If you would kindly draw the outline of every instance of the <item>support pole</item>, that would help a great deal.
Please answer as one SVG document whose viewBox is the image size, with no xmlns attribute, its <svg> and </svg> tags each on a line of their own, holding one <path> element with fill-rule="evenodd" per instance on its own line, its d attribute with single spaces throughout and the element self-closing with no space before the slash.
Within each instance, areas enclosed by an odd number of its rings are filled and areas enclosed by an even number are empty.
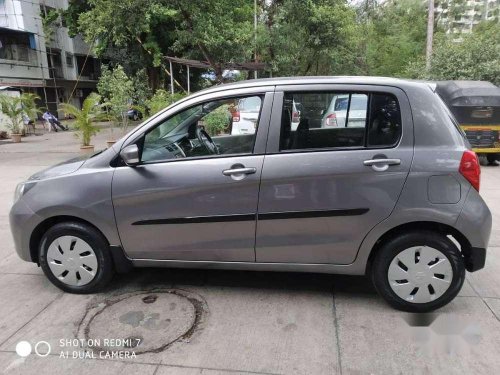
<svg viewBox="0 0 500 375">
<path fill-rule="evenodd" d="M 188 64 L 187 67 L 187 93 L 190 94 L 190 68 Z"/>
<path fill-rule="evenodd" d="M 173 72 L 172 63 L 169 59 L 170 74 L 170 78 L 171 92 L 172 96 L 174 93 L 174 83 Z"/>
<path fill-rule="evenodd" d="M 429 0 L 428 11 L 428 20 L 427 31 L 426 54 L 426 69 L 428 73 L 432 65 L 431 64 L 433 44 L 434 19 L 434 0 Z"/>
<path fill-rule="evenodd" d="M 254 0 L 254 49 L 255 47 L 254 56 L 254 61 L 257 62 L 257 0 Z M 255 69 L 254 72 L 254 79 L 257 79 L 258 77 L 257 69 Z"/>
</svg>

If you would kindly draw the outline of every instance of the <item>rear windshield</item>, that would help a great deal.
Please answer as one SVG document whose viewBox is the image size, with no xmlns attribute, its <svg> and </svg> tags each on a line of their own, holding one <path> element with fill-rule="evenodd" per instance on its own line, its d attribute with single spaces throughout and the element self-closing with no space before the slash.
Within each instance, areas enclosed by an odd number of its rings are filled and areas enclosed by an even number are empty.
<svg viewBox="0 0 500 375">
<path fill-rule="evenodd" d="M 438 101 L 443 108 L 452 123 L 453 123 L 454 127 L 460 134 L 464 140 L 468 141 L 467 137 L 465 133 L 454 116 L 453 114 L 448 107 L 444 102 L 440 96 L 436 92 L 436 97 Z"/>
<path fill-rule="evenodd" d="M 443 108 L 449 117 L 456 129 L 465 137 L 465 133 L 464 132 L 461 128 L 458 122 L 448 107 L 439 95 L 440 94 L 436 94 L 436 96 L 440 104 Z"/>
</svg>

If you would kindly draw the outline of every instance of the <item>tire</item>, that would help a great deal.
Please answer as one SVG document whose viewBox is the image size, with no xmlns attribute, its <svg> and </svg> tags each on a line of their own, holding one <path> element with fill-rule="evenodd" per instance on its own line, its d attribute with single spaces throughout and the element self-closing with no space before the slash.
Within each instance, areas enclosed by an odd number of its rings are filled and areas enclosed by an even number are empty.
<svg viewBox="0 0 500 375">
<path fill-rule="evenodd" d="M 42 237 L 39 248 L 39 261 L 43 271 L 49 280 L 56 286 L 66 292 L 78 294 L 85 294 L 97 292 L 106 286 L 111 280 L 115 272 L 112 259 L 107 241 L 101 233 L 93 227 L 77 222 L 66 222 L 54 225 Z"/>
<path fill-rule="evenodd" d="M 487 154 L 486 158 L 487 156 L 488 165 L 497 166 L 499 165 L 495 162 L 498 160 L 498 154 Z"/>
<path fill-rule="evenodd" d="M 416 231 L 405 233 L 391 239 L 381 246 L 372 264 L 371 271 L 371 278 L 377 292 L 394 308 L 408 312 L 429 312 L 444 306 L 456 297 L 463 285 L 465 278 L 465 266 L 460 252 L 453 242 L 444 235 L 430 231 Z"/>
</svg>

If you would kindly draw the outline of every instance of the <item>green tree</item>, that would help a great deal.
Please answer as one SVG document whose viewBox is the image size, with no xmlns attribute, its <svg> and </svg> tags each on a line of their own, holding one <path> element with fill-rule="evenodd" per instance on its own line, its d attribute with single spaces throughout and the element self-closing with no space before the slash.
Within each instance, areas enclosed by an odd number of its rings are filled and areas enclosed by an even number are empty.
<svg viewBox="0 0 500 375">
<path fill-rule="evenodd" d="M 151 57 L 153 66 L 159 66 L 163 63 L 162 57 L 167 54 L 180 54 L 186 57 L 198 58 L 208 61 L 218 78 L 222 81 L 222 70 L 221 63 L 249 59 L 252 50 L 253 26 L 253 7 L 251 1 L 241 0 L 220 0 L 192 1 L 170 0 L 124 0 L 117 2 L 105 0 L 88 0 L 89 9 L 78 16 L 79 30 L 84 33 L 87 41 L 91 42 L 97 40 L 97 53 L 103 53 L 109 46 L 126 47 L 132 44 L 146 51 Z M 116 22 L 116 20 L 127 20 L 127 22 Z"/>
<path fill-rule="evenodd" d="M 463 35 L 461 40 L 455 40 L 456 36 L 443 35 L 436 41 L 431 62 L 431 68 L 429 72 L 425 72 L 425 64 L 422 59 L 408 64 L 406 71 L 406 75 L 412 78 L 416 78 L 438 80 L 482 80 L 489 81 L 500 86 L 500 36 L 500 24 L 493 22 L 483 22 L 475 28 L 473 33 Z"/>
<path fill-rule="evenodd" d="M 425 53 L 427 13 L 426 14 L 426 3 L 412 0 L 389 0 L 382 3 L 371 2 L 368 6 L 358 9 L 359 29 L 357 34 L 360 57 L 360 63 L 364 74 L 383 76 L 402 76 L 409 62 L 419 58 Z"/>
<path fill-rule="evenodd" d="M 262 60 L 271 65 L 274 75 L 282 76 L 354 73 L 356 69 L 355 62 L 355 47 L 353 40 L 356 30 L 354 8 L 348 6 L 344 0 L 272 0 L 263 2 L 263 25 L 259 29 L 259 48 Z"/>
<path fill-rule="evenodd" d="M 106 67 L 103 67 L 101 76 L 97 85 L 98 92 L 102 97 L 104 99 L 106 108 L 107 108 L 113 122 L 120 125 L 124 132 L 128 129 L 129 121 L 127 111 L 131 107 L 134 94 L 134 87 L 132 79 L 129 78 L 120 64 L 112 70 Z"/>
</svg>

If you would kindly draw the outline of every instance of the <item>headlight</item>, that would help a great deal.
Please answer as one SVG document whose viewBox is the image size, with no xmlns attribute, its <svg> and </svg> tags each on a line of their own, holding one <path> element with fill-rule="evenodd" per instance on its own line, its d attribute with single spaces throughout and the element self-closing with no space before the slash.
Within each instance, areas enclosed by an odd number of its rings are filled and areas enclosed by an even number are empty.
<svg viewBox="0 0 500 375">
<path fill-rule="evenodd" d="M 16 187 L 14 195 L 14 203 L 15 203 L 29 190 L 37 183 L 29 181 L 31 182 L 25 182 L 19 183 Z"/>
<path fill-rule="evenodd" d="M 16 187 L 14 195 L 14 203 L 18 201 L 20 197 L 24 194 L 25 184 L 25 182 L 21 182 L 23 183 L 19 183 Z"/>
</svg>

